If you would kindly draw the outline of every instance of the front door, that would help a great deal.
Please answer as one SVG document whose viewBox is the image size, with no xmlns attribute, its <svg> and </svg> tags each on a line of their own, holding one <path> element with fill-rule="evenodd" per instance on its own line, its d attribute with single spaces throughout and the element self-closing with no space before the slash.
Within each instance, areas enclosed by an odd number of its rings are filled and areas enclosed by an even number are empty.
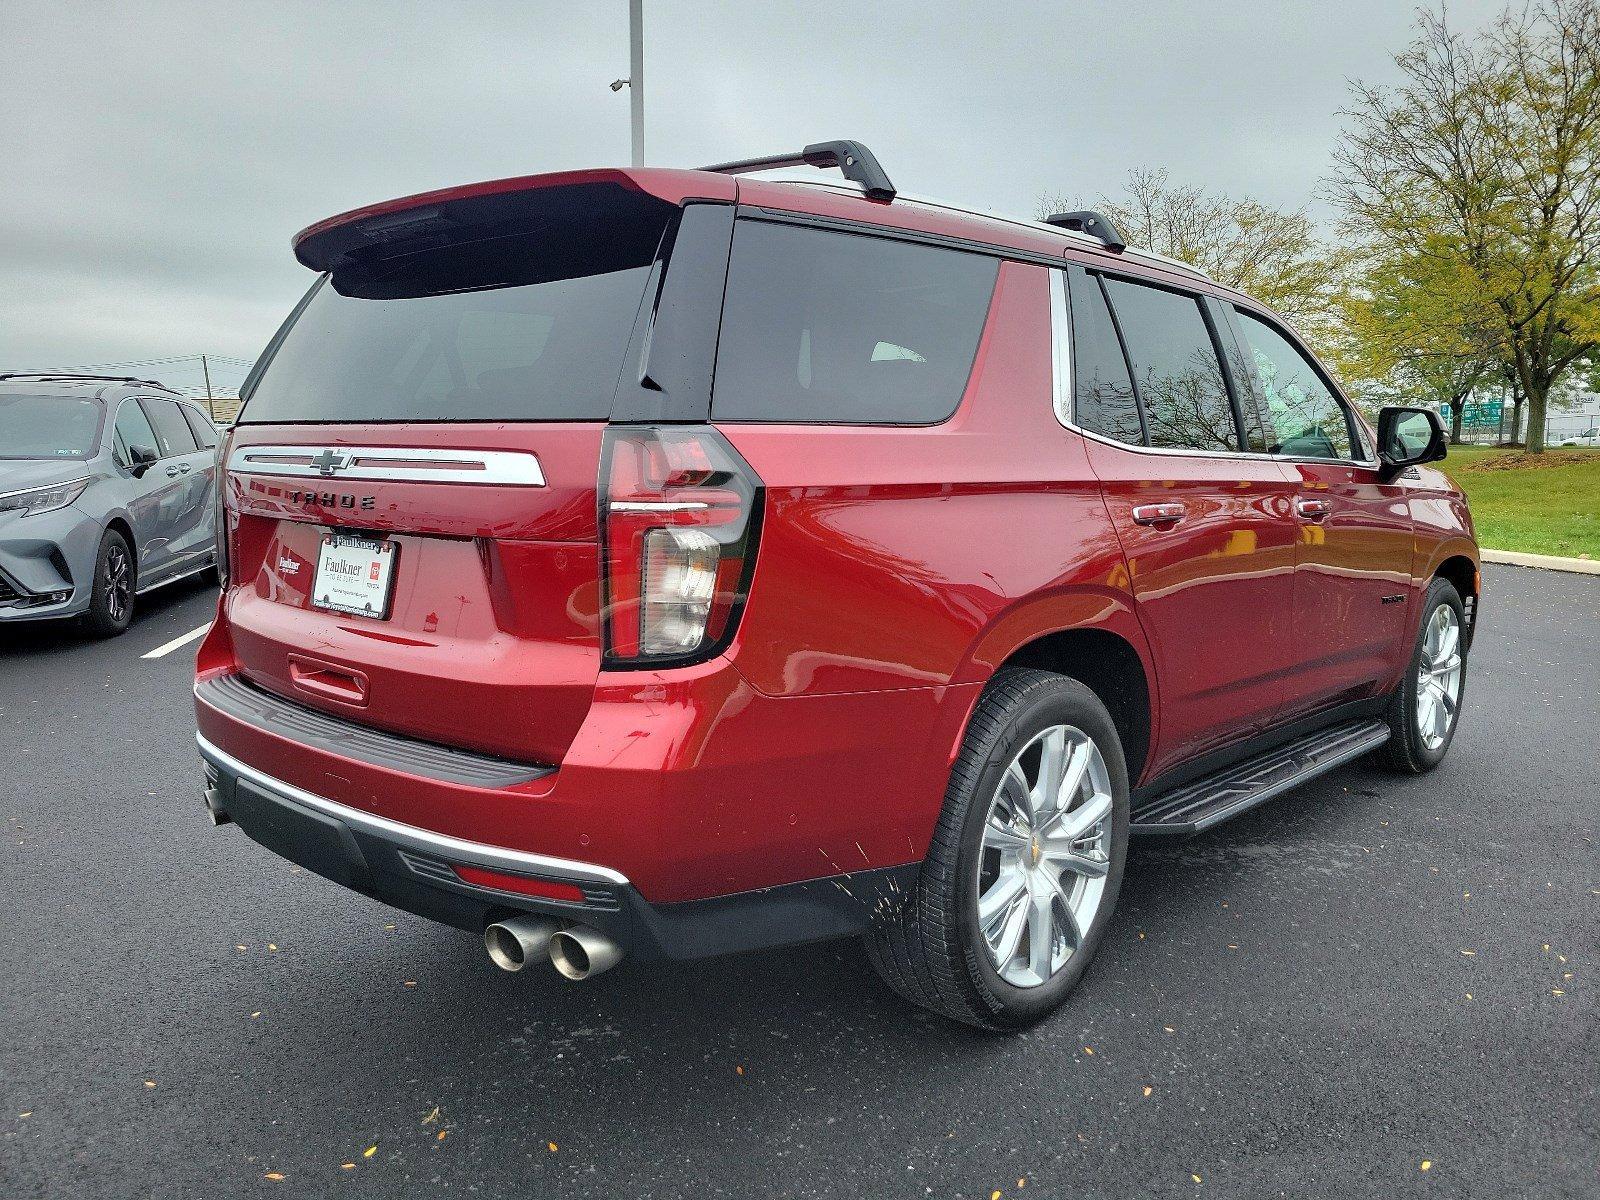
<svg viewBox="0 0 1600 1200">
<path fill-rule="evenodd" d="M 1403 657 L 1407 638 L 1413 527 L 1406 495 L 1399 485 L 1380 482 L 1377 464 L 1357 420 L 1309 355 L 1263 316 L 1239 309 L 1237 316 L 1268 434 L 1269 452 L 1279 456 L 1297 484 L 1294 505 L 1299 526 L 1293 603 L 1296 676 L 1284 717 L 1301 715 L 1346 701 L 1367 698 L 1391 684 L 1396 661 Z"/>
</svg>

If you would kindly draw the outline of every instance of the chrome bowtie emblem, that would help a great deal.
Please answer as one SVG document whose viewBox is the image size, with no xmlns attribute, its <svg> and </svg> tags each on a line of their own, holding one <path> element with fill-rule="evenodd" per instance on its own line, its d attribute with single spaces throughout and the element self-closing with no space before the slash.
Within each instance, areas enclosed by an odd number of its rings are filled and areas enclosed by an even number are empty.
<svg viewBox="0 0 1600 1200">
<path fill-rule="evenodd" d="M 326 448 L 317 455 L 311 458 L 308 465 L 314 468 L 323 476 L 331 476 L 351 465 L 353 458 L 350 454 Z"/>
</svg>

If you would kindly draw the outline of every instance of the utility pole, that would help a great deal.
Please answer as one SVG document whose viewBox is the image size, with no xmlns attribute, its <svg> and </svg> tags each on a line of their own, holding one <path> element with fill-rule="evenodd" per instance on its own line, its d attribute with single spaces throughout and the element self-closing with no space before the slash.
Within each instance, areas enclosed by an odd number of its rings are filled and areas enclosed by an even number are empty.
<svg viewBox="0 0 1600 1200">
<path fill-rule="evenodd" d="M 631 146 L 632 166 L 642 167 L 645 162 L 644 105 L 644 63 L 642 22 L 643 0 L 629 0 L 630 34 L 630 74 Z"/>
<path fill-rule="evenodd" d="M 214 424 L 216 419 L 213 401 L 212 390 L 207 360 L 207 355 L 201 354 L 201 362 L 206 391 L 208 413 Z"/>
</svg>

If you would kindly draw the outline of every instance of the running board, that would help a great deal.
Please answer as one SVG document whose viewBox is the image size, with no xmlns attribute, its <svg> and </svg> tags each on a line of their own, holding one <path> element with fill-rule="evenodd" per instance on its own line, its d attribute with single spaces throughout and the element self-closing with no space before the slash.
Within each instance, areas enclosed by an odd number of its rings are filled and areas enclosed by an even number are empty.
<svg viewBox="0 0 1600 1200">
<path fill-rule="evenodd" d="M 1143 801 L 1132 811 L 1130 832 L 1136 835 L 1187 835 L 1201 832 L 1381 746 L 1390 738 L 1390 726 L 1383 720 L 1365 719 L 1342 723 L 1295 739 L 1277 748 Z"/>
</svg>

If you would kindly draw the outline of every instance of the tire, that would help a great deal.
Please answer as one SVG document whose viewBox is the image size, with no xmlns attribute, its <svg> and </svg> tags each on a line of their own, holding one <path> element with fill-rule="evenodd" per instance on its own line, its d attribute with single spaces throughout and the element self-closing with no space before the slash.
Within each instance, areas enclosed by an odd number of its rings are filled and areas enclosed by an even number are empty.
<svg viewBox="0 0 1600 1200">
<path fill-rule="evenodd" d="M 1439 765 L 1448 750 L 1458 724 L 1466 678 L 1466 620 L 1461 598 L 1453 584 L 1442 578 L 1435 578 L 1426 589 L 1421 607 L 1422 617 L 1405 677 L 1393 695 L 1387 715 L 1391 730 L 1391 740 L 1376 752 L 1378 761 L 1396 772 L 1415 775 L 1427 773 Z M 1446 623 L 1453 619 L 1455 676 L 1448 674 L 1449 658 L 1441 663 L 1435 662 L 1430 647 L 1430 633 L 1436 620 Z M 1429 705 L 1419 702 L 1419 694 L 1432 691 L 1435 708 L 1453 696 L 1453 706 L 1447 705 L 1447 721 L 1423 727 Z M 1431 688 L 1423 682 L 1425 658 L 1429 664 L 1429 674 L 1440 682 Z"/>
<path fill-rule="evenodd" d="M 106 638 L 121 635 L 131 625 L 135 604 L 136 569 L 133 553 L 124 535 L 109 528 L 103 535 L 97 557 L 90 605 L 83 619 L 83 628 L 91 637 Z"/>
<path fill-rule="evenodd" d="M 1043 1019 L 1064 1002 L 1094 956 L 1116 902 L 1124 867 L 1129 821 L 1128 779 L 1120 740 L 1106 708 L 1085 685 L 1060 675 L 1034 669 L 1005 669 L 984 690 L 952 771 L 942 811 L 916 885 L 901 902 L 880 912 L 867 936 L 869 956 L 888 985 L 907 1000 L 964 1023 L 992 1030 L 1019 1030 Z M 1080 759 L 1086 764 L 1064 810 L 1050 808 L 1049 796 L 1067 791 L 1031 781 L 1030 769 L 1042 780 L 1056 729 L 1064 749 L 1052 751 L 1070 774 Z M 1014 910 L 995 907 L 1021 872 L 1028 921 L 1012 956 L 997 964 L 996 953 L 1005 953 Z M 980 927 L 980 892 L 990 915 L 989 936 Z M 1093 876 L 1056 865 L 1064 860 L 1094 870 Z M 1082 897 L 1082 911 L 1070 918 L 1072 897 Z M 1063 885 L 1051 891 L 1052 875 Z M 1036 929 L 1052 930 L 1036 940 Z"/>
</svg>

